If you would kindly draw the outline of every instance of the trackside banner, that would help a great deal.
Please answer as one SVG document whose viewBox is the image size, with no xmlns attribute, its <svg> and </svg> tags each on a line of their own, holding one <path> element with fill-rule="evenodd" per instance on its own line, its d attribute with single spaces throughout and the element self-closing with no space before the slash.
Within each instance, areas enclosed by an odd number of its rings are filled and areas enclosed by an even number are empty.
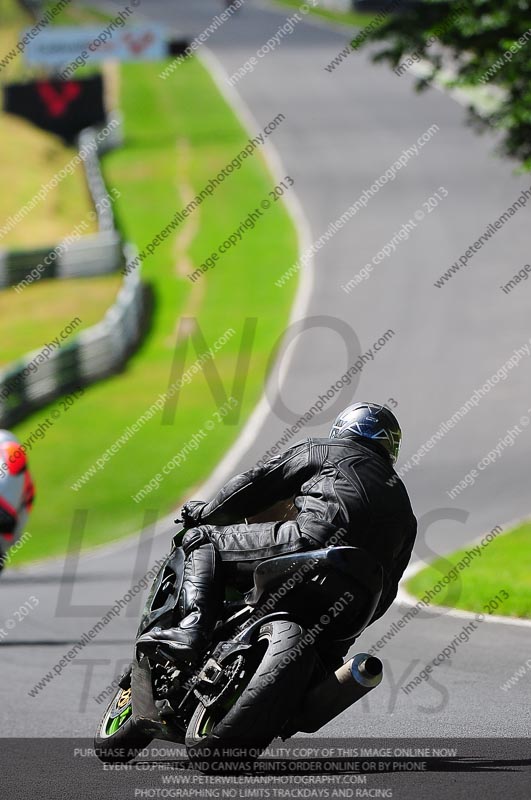
<svg viewBox="0 0 531 800">
<path fill-rule="evenodd" d="M 25 51 L 25 57 L 28 64 L 60 68 L 79 59 L 83 64 L 101 62 L 106 60 L 135 61 L 160 60 L 168 55 L 168 44 L 163 28 L 157 25 L 126 26 L 120 27 L 111 25 L 107 28 L 97 27 L 75 27 L 57 26 L 40 32 L 38 36 L 29 39 Z M 29 34 L 29 29 L 21 36 L 21 41 L 25 42 L 25 34 Z"/>
<path fill-rule="evenodd" d="M 39 127 L 60 136 L 68 142 L 73 142 L 80 131 L 89 126 L 104 124 L 105 118 L 103 80 L 99 74 L 94 76 L 70 81 L 53 80 L 6 84 L 3 89 L 4 103 L 4 110 L 30 121 Z"/>
</svg>

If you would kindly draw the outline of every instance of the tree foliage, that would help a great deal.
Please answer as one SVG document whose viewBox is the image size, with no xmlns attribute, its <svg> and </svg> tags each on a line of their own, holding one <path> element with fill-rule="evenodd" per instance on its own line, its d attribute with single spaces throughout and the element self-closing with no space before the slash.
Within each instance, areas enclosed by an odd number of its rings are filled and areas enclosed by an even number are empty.
<svg viewBox="0 0 531 800">
<path fill-rule="evenodd" d="M 471 106 L 469 110 L 470 120 L 478 130 L 493 128 L 502 133 L 500 148 L 502 153 L 520 160 L 526 169 L 531 170 L 531 0 L 425 0 L 418 5 L 384 15 L 380 25 L 369 34 L 363 44 L 378 42 L 385 44 L 374 56 L 375 61 L 389 61 L 398 75 L 405 65 L 421 59 L 430 65 L 426 77 L 416 78 L 416 86 L 420 91 L 430 85 L 443 66 L 452 72 L 451 85 L 461 87 L 494 87 L 495 103 L 487 110 L 479 111 Z"/>
</svg>

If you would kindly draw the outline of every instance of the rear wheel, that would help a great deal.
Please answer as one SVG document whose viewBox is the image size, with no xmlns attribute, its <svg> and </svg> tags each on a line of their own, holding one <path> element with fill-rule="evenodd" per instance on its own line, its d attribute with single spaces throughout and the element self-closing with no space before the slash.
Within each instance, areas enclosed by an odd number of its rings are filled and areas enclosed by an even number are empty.
<svg viewBox="0 0 531 800">
<path fill-rule="evenodd" d="M 95 753 L 102 762 L 109 763 L 126 763 L 136 757 L 151 741 L 152 737 L 139 729 L 133 722 L 131 688 L 130 684 L 125 688 L 119 688 L 107 708 L 99 724 L 94 740 Z"/>
<path fill-rule="evenodd" d="M 233 670 L 231 677 L 231 691 L 210 707 L 199 703 L 189 723 L 186 735 L 186 742 L 189 758 L 199 769 L 207 771 L 214 761 L 253 762 L 280 733 L 283 726 L 301 702 L 314 668 L 315 659 L 313 648 L 305 646 L 303 629 L 295 622 L 275 620 L 262 626 L 249 653 L 237 655 L 232 665 L 226 665 L 225 670 Z M 233 759 L 231 752 L 237 748 L 238 757 Z"/>
</svg>

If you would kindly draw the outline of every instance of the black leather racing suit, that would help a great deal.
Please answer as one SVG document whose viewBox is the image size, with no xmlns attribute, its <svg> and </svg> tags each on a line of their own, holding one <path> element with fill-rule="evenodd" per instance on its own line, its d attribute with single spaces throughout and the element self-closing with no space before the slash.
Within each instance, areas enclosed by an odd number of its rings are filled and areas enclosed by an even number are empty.
<svg viewBox="0 0 531 800">
<path fill-rule="evenodd" d="M 381 562 L 384 572 L 384 590 L 372 622 L 384 613 L 395 598 L 399 581 L 410 559 L 416 534 L 416 521 L 406 489 L 393 468 L 390 459 L 381 446 L 366 439 L 350 438 L 308 439 L 263 465 L 232 478 L 208 504 L 198 504 L 193 512 L 193 523 L 199 528 L 186 534 L 190 539 L 208 537 L 224 565 L 226 580 L 250 574 L 256 562 L 283 554 L 325 546 L 339 529 L 343 529 L 342 539 L 333 543 L 363 547 Z M 298 514 L 294 521 L 242 524 L 243 519 L 266 509 L 278 501 L 293 497 Z"/>
</svg>

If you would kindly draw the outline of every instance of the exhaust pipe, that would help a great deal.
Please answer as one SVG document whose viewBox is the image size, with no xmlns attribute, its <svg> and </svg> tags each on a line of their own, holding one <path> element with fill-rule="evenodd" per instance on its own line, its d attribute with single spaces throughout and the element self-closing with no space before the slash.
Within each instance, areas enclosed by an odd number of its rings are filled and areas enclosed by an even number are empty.
<svg viewBox="0 0 531 800">
<path fill-rule="evenodd" d="M 294 718 L 290 723 L 290 727 L 294 726 L 297 731 L 312 733 L 318 730 L 352 705 L 381 683 L 383 675 L 383 663 L 377 658 L 364 653 L 360 653 L 342 665 L 339 669 L 310 691 L 305 698 L 303 704 Z"/>
</svg>

